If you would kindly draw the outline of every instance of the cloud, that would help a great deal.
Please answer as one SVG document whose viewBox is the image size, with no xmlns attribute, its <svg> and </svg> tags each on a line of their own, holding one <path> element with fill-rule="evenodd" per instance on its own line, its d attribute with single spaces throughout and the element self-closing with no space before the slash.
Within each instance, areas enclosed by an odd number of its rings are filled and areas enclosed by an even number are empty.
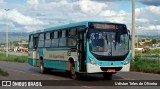
<svg viewBox="0 0 160 89">
<path fill-rule="evenodd" d="M 80 3 L 80 8 L 82 12 L 92 15 L 95 15 L 101 13 L 103 10 L 104 12 L 104 9 L 108 7 L 108 5 L 104 3 L 100 3 L 95 1 L 85 0 L 81 0 Z"/>
<path fill-rule="evenodd" d="M 107 10 L 105 11 L 100 13 L 100 16 L 106 16 L 111 17 L 116 15 L 116 12 L 115 11 Z"/>
<path fill-rule="evenodd" d="M 34 5 L 39 4 L 39 0 L 27 0 L 27 3 L 31 5 Z"/>
<path fill-rule="evenodd" d="M 128 25 L 129 25 L 130 28 L 131 22 L 131 14 L 123 10 L 117 11 L 109 10 L 107 10 L 103 12 L 99 15 L 102 16 L 103 16 L 103 20 L 107 20 L 113 22 L 124 23 Z"/>
<path fill-rule="evenodd" d="M 14 9 L 15 10 L 10 10 L 6 12 L 2 10 L 1 11 L 0 17 L 4 19 L 4 18 L 9 20 L 10 21 L 14 22 L 20 25 L 41 25 L 45 24 L 41 21 L 28 16 L 25 16 L 16 10 Z"/>
<path fill-rule="evenodd" d="M 5 7 L 9 6 L 9 8 L 16 8 L 8 12 L 8 18 L 11 24 L 13 25 L 12 28 L 19 31 L 23 30 L 24 31 L 32 31 L 60 25 L 76 22 L 87 20 L 106 21 L 116 22 L 121 23 L 127 24 L 128 27 L 131 28 L 131 13 L 127 11 L 123 10 L 117 10 L 117 8 L 121 8 L 120 7 L 119 3 L 115 2 L 119 0 L 70 0 L 27 0 L 25 4 L 19 4 L 7 3 Z M 156 26 L 158 26 L 160 22 L 159 6 L 147 6 L 143 8 L 137 8 L 136 11 L 136 23 L 141 26 L 147 27 L 145 24 L 152 27 L 148 27 L 149 28 L 156 29 L 160 28 Z M 0 13 L 0 24 L 6 21 L 6 17 L 5 13 Z"/>
<path fill-rule="evenodd" d="M 130 24 L 129 22 L 131 19 L 130 14 L 123 10 L 119 11 L 115 11 L 112 9 L 118 5 L 112 2 L 104 1 L 103 0 L 99 2 L 98 0 L 82 0 L 78 1 L 74 0 L 29 0 L 25 2 L 27 3 L 22 5 L 18 4 L 9 4 L 9 6 L 11 6 L 15 8 L 17 8 L 12 11 L 10 11 L 8 17 L 11 22 L 15 25 L 15 28 L 18 27 L 22 28 L 20 29 L 25 29 L 28 31 L 36 30 L 29 27 L 31 25 L 33 28 L 35 25 L 38 26 L 34 28 L 38 29 L 37 27 L 41 27 L 40 29 L 51 27 L 64 24 L 82 21 L 87 20 L 109 21 L 116 22 L 124 22 L 128 24 Z M 4 21 L 5 19 L 5 18 L 1 16 L 0 17 L 1 18 L 2 17 Z M 19 6 L 18 7 L 18 8 L 15 7 Z"/>
<path fill-rule="evenodd" d="M 6 26 L 7 23 L 10 29 L 10 31 L 13 31 L 15 28 L 15 31 L 23 31 L 21 32 L 26 31 L 27 31 L 29 30 L 24 27 L 26 26 L 31 27 L 35 26 L 33 27 L 38 27 L 48 24 L 47 21 L 45 24 L 44 22 L 33 17 L 27 16 L 24 15 L 15 9 L 7 11 L 7 13 L 5 10 L 1 9 L 0 12 L 0 24 L 4 26 Z M 5 30 L 0 30 L 0 31 L 4 31 Z M 30 29 L 29 31 L 31 31 Z"/>
<path fill-rule="evenodd" d="M 144 23 L 149 22 L 149 20 L 145 18 L 136 18 L 136 22 Z"/>
<path fill-rule="evenodd" d="M 136 22 L 140 27 L 141 25 L 141 29 L 148 30 L 160 30 L 160 19 L 159 21 L 160 17 L 160 6 L 146 6 L 143 8 L 136 8 Z"/>
<path fill-rule="evenodd" d="M 138 29 L 145 30 L 160 30 L 160 25 L 153 25 L 151 24 L 147 26 L 142 26 L 138 27 Z"/>
<path fill-rule="evenodd" d="M 160 19 L 160 6 L 147 6 L 143 8 L 136 8 L 136 17 L 139 18 L 144 18 L 149 20 L 152 21 L 159 19 Z"/>
<path fill-rule="evenodd" d="M 6 2 L 4 0 L 0 0 L 0 4 L 2 4 Z"/>
<path fill-rule="evenodd" d="M 158 0 L 140 0 L 143 4 L 148 5 L 160 6 L 160 1 Z"/>
</svg>

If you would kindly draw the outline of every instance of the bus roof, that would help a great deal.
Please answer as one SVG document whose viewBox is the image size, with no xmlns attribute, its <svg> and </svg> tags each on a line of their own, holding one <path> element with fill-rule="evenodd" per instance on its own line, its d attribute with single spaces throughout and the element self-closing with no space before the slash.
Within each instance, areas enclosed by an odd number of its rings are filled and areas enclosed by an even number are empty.
<svg viewBox="0 0 160 89">
<path fill-rule="evenodd" d="M 57 26 L 44 29 L 40 30 L 35 30 L 37 31 L 30 32 L 30 34 L 34 34 L 44 32 L 51 31 L 59 29 L 69 28 L 79 26 L 83 26 L 81 25 L 89 26 L 87 25 L 89 22 L 93 22 L 106 23 L 113 23 L 115 22 L 103 21 L 84 21 L 80 22 L 70 23 L 69 24 Z M 114 23 L 117 24 L 122 24 L 120 23 Z"/>
</svg>

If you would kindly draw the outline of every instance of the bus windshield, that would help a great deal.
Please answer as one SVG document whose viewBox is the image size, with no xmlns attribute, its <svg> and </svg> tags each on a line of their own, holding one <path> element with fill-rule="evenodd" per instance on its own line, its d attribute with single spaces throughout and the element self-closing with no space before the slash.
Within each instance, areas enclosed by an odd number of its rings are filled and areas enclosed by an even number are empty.
<svg viewBox="0 0 160 89">
<path fill-rule="evenodd" d="M 129 50 L 129 38 L 127 30 L 121 30 L 123 29 L 119 30 L 121 29 L 117 30 L 119 29 L 115 30 L 100 30 L 92 29 L 90 32 L 90 40 L 89 38 L 90 48 L 91 52 L 97 55 L 108 56 L 121 56 L 127 54 Z"/>
</svg>

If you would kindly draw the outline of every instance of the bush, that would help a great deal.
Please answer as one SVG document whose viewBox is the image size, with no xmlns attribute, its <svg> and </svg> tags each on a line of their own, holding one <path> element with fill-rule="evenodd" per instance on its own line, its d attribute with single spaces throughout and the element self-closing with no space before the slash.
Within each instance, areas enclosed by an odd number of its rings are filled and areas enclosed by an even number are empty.
<svg viewBox="0 0 160 89">
<path fill-rule="evenodd" d="M 134 71 L 142 72 L 151 73 L 156 73 L 160 74 L 160 59 L 157 60 L 145 59 L 138 57 L 136 57 L 134 61 L 131 61 L 131 70 Z"/>
<path fill-rule="evenodd" d="M 12 55 L 8 55 L 8 57 L 6 57 L 6 55 L 2 53 L 0 53 L 0 60 L 3 61 L 10 61 L 19 62 L 23 62 L 21 63 L 27 62 L 27 56 L 18 56 Z"/>
<path fill-rule="evenodd" d="M 1 69 L 0 70 L 0 75 L 5 76 L 9 76 L 9 74 L 5 71 Z"/>
</svg>

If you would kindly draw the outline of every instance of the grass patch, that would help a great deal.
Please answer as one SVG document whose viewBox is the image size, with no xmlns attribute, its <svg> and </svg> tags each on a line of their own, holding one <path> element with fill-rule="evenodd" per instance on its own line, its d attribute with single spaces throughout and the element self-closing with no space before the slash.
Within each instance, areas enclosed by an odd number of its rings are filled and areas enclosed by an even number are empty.
<svg viewBox="0 0 160 89">
<path fill-rule="evenodd" d="M 23 62 L 21 63 L 27 62 L 27 56 L 18 56 L 12 55 L 8 55 L 8 57 L 6 57 L 6 55 L 2 53 L 0 53 L 0 61 L 8 61 L 19 62 Z"/>
<path fill-rule="evenodd" d="M 9 74 L 5 71 L 1 69 L 0 70 L 0 75 L 5 76 L 9 76 Z"/>
<path fill-rule="evenodd" d="M 140 72 L 153 73 L 160 74 L 160 59 L 156 60 L 147 59 L 141 58 L 138 56 L 136 56 L 134 61 L 131 61 L 131 71 L 136 71 Z"/>
<path fill-rule="evenodd" d="M 142 57 L 160 57 L 160 49 L 149 49 L 144 53 L 136 53 L 136 55 L 138 55 Z"/>
</svg>

